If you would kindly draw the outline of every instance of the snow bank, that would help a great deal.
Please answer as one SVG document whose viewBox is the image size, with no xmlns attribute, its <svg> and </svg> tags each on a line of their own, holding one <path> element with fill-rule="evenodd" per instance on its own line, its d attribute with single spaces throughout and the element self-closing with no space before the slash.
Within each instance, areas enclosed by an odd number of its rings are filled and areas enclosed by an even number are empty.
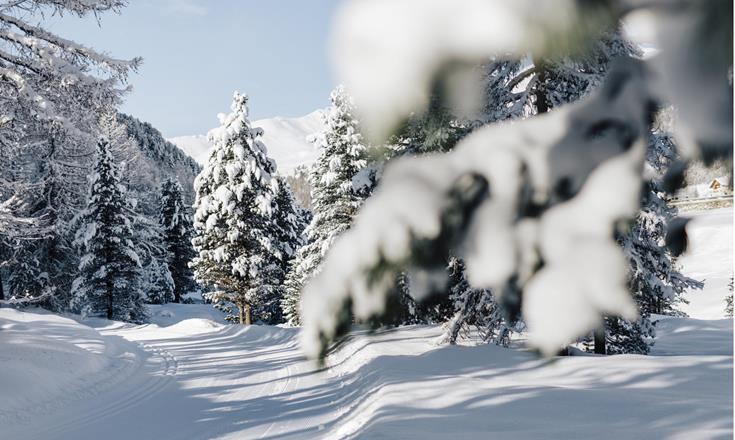
<svg viewBox="0 0 735 440">
<path fill-rule="evenodd" d="M 705 320 L 687 318 L 677 318 L 662 316 L 658 316 L 656 320 L 656 339 L 651 351 L 652 355 L 685 356 L 697 355 L 702 356 L 716 355 L 721 356 L 733 356 L 733 319 Z"/>
<path fill-rule="evenodd" d="M 69 402 L 82 399 L 93 395 L 125 378 L 125 373 L 134 362 L 137 349 L 135 344 L 119 339 L 111 340 L 103 336 L 97 331 L 70 318 L 51 314 L 38 309 L 27 312 L 4 308 L 0 312 L 0 363 L 2 370 L 0 377 L 0 420 L 5 423 L 29 420 L 40 412 L 60 409 Z"/>
<path fill-rule="evenodd" d="M 162 305 L 148 305 L 150 313 L 150 323 L 162 327 L 167 327 L 175 325 L 179 327 L 206 327 L 213 328 L 226 323 L 225 314 L 215 308 L 210 304 L 182 304 L 170 303 Z"/>
</svg>

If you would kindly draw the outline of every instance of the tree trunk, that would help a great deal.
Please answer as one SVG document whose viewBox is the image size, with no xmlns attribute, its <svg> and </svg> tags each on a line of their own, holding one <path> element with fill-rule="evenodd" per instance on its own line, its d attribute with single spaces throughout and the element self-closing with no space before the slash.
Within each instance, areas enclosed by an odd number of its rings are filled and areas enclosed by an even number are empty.
<svg viewBox="0 0 735 440">
<path fill-rule="evenodd" d="M 5 300 L 5 297 L 3 284 L 2 275 L 2 271 L 0 271 L 0 300 Z"/>
<path fill-rule="evenodd" d="M 113 287 L 112 282 L 108 274 L 108 279 L 106 283 L 107 291 L 107 319 L 112 321 L 113 317 Z"/>
<path fill-rule="evenodd" d="M 547 74 L 545 67 L 542 63 L 537 63 L 537 83 L 535 93 L 537 114 L 543 114 L 549 112 L 549 105 L 546 94 L 546 88 L 545 83 Z"/>
<path fill-rule="evenodd" d="M 600 328 L 596 329 L 593 334 L 594 336 L 594 353 L 599 354 L 606 354 L 606 333 L 604 323 Z"/>
<path fill-rule="evenodd" d="M 251 325 L 251 320 L 250 305 L 246 303 L 244 304 L 239 305 L 239 321 L 241 325 Z"/>
</svg>

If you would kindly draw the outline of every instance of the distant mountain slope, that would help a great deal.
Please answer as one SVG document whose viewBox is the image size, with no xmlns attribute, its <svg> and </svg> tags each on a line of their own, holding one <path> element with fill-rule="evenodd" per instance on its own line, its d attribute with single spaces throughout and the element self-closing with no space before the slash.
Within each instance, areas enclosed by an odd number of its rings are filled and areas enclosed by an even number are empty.
<svg viewBox="0 0 735 440">
<path fill-rule="evenodd" d="M 211 145 L 208 141 L 206 135 L 191 135 L 187 136 L 183 136 L 166 139 L 170 142 L 177 146 L 177 147 L 188 155 L 200 165 L 204 165 L 206 162 L 211 151 Z"/>
<path fill-rule="evenodd" d="M 200 171 L 200 165 L 174 144 L 166 140 L 160 132 L 149 123 L 141 121 L 132 116 L 120 113 L 119 120 L 126 125 L 128 133 L 138 144 L 145 155 L 165 166 L 172 168 L 184 168 L 196 173 Z"/>
<path fill-rule="evenodd" d="M 191 203 L 194 197 L 193 186 L 194 179 L 201 170 L 201 166 L 193 159 L 171 142 L 167 141 L 158 130 L 149 123 L 141 121 L 134 117 L 120 113 L 117 119 L 127 127 L 127 134 L 139 148 L 145 167 L 149 168 L 148 173 L 137 173 L 145 176 L 144 181 L 134 182 L 134 185 L 147 204 L 146 208 L 150 211 L 156 209 L 160 184 L 163 178 L 176 176 L 183 187 L 186 200 Z M 132 170 L 136 172 L 141 170 Z"/>
<path fill-rule="evenodd" d="M 322 110 L 318 110 L 302 117 L 294 118 L 276 117 L 254 121 L 251 126 L 263 128 L 264 132 L 262 140 L 268 149 L 269 156 L 276 160 L 279 171 L 283 174 L 289 174 L 300 165 L 311 165 L 319 155 L 319 151 L 307 140 L 307 136 L 323 130 Z M 192 135 L 171 138 L 170 141 L 190 156 L 200 164 L 205 164 L 213 146 L 207 140 L 206 135 Z"/>
</svg>

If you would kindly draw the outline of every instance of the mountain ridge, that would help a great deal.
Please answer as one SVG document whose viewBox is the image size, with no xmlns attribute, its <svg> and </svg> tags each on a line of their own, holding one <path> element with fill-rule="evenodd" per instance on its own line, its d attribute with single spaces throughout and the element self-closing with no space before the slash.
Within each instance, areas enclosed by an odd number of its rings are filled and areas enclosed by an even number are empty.
<svg viewBox="0 0 735 440">
<path fill-rule="evenodd" d="M 308 141 L 307 137 L 320 131 L 324 128 L 322 117 L 324 111 L 320 109 L 300 117 L 288 117 L 278 116 L 252 121 L 251 126 L 263 128 L 264 134 L 261 139 L 268 151 L 269 156 L 276 160 L 279 172 L 283 174 L 290 174 L 298 167 L 302 165 L 311 165 L 319 155 L 319 150 Z M 213 146 L 202 133 L 193 135 L 172 137 L 166 140 L 173 144 L 201 165 L 205 165 Z"/>
</svg>

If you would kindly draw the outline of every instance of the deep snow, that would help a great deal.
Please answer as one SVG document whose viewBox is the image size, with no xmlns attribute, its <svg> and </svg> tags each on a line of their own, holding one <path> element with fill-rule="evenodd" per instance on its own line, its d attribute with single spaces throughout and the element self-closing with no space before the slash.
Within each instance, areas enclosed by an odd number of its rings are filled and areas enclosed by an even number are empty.
<svg viewBox="0 0 735 440">
<path fill-rule="evenodd" d="M 304 359 L 297 346 L 297 329 L 259 326 L 243 327 L 223 324 L 221 315 L 206 305 L 170 305 L 153 307 L 153 324 L 135 326 L 101 320 L 80 321 L 76 316 L 61 317 L 35 310 L 0 309 L 0 439 L 100 439 L 401 438 L 516 438 L 707 439 L 732 437 L 732 321 L 728 319 L 701 319 L 721 316 L 723 290 L 718 280 L 727 279 L 732 268 L 732 211 L 720 210 L 700 214 L 691 225 L 692 253 L 682 260 L 687 275 L 708 274 L 704 291 L 689 293 L 691 318 L 660 318 L 657 324 L 658 337 L 651 356 L 588 356 L 542 359 L 523 351 L 490 346 L 439 346 L 432 344 L 442 329 L 429 326 L 382 331 L 375 335 L 355 334 L 333 352 L 322 370 Z"/>
</svg>

